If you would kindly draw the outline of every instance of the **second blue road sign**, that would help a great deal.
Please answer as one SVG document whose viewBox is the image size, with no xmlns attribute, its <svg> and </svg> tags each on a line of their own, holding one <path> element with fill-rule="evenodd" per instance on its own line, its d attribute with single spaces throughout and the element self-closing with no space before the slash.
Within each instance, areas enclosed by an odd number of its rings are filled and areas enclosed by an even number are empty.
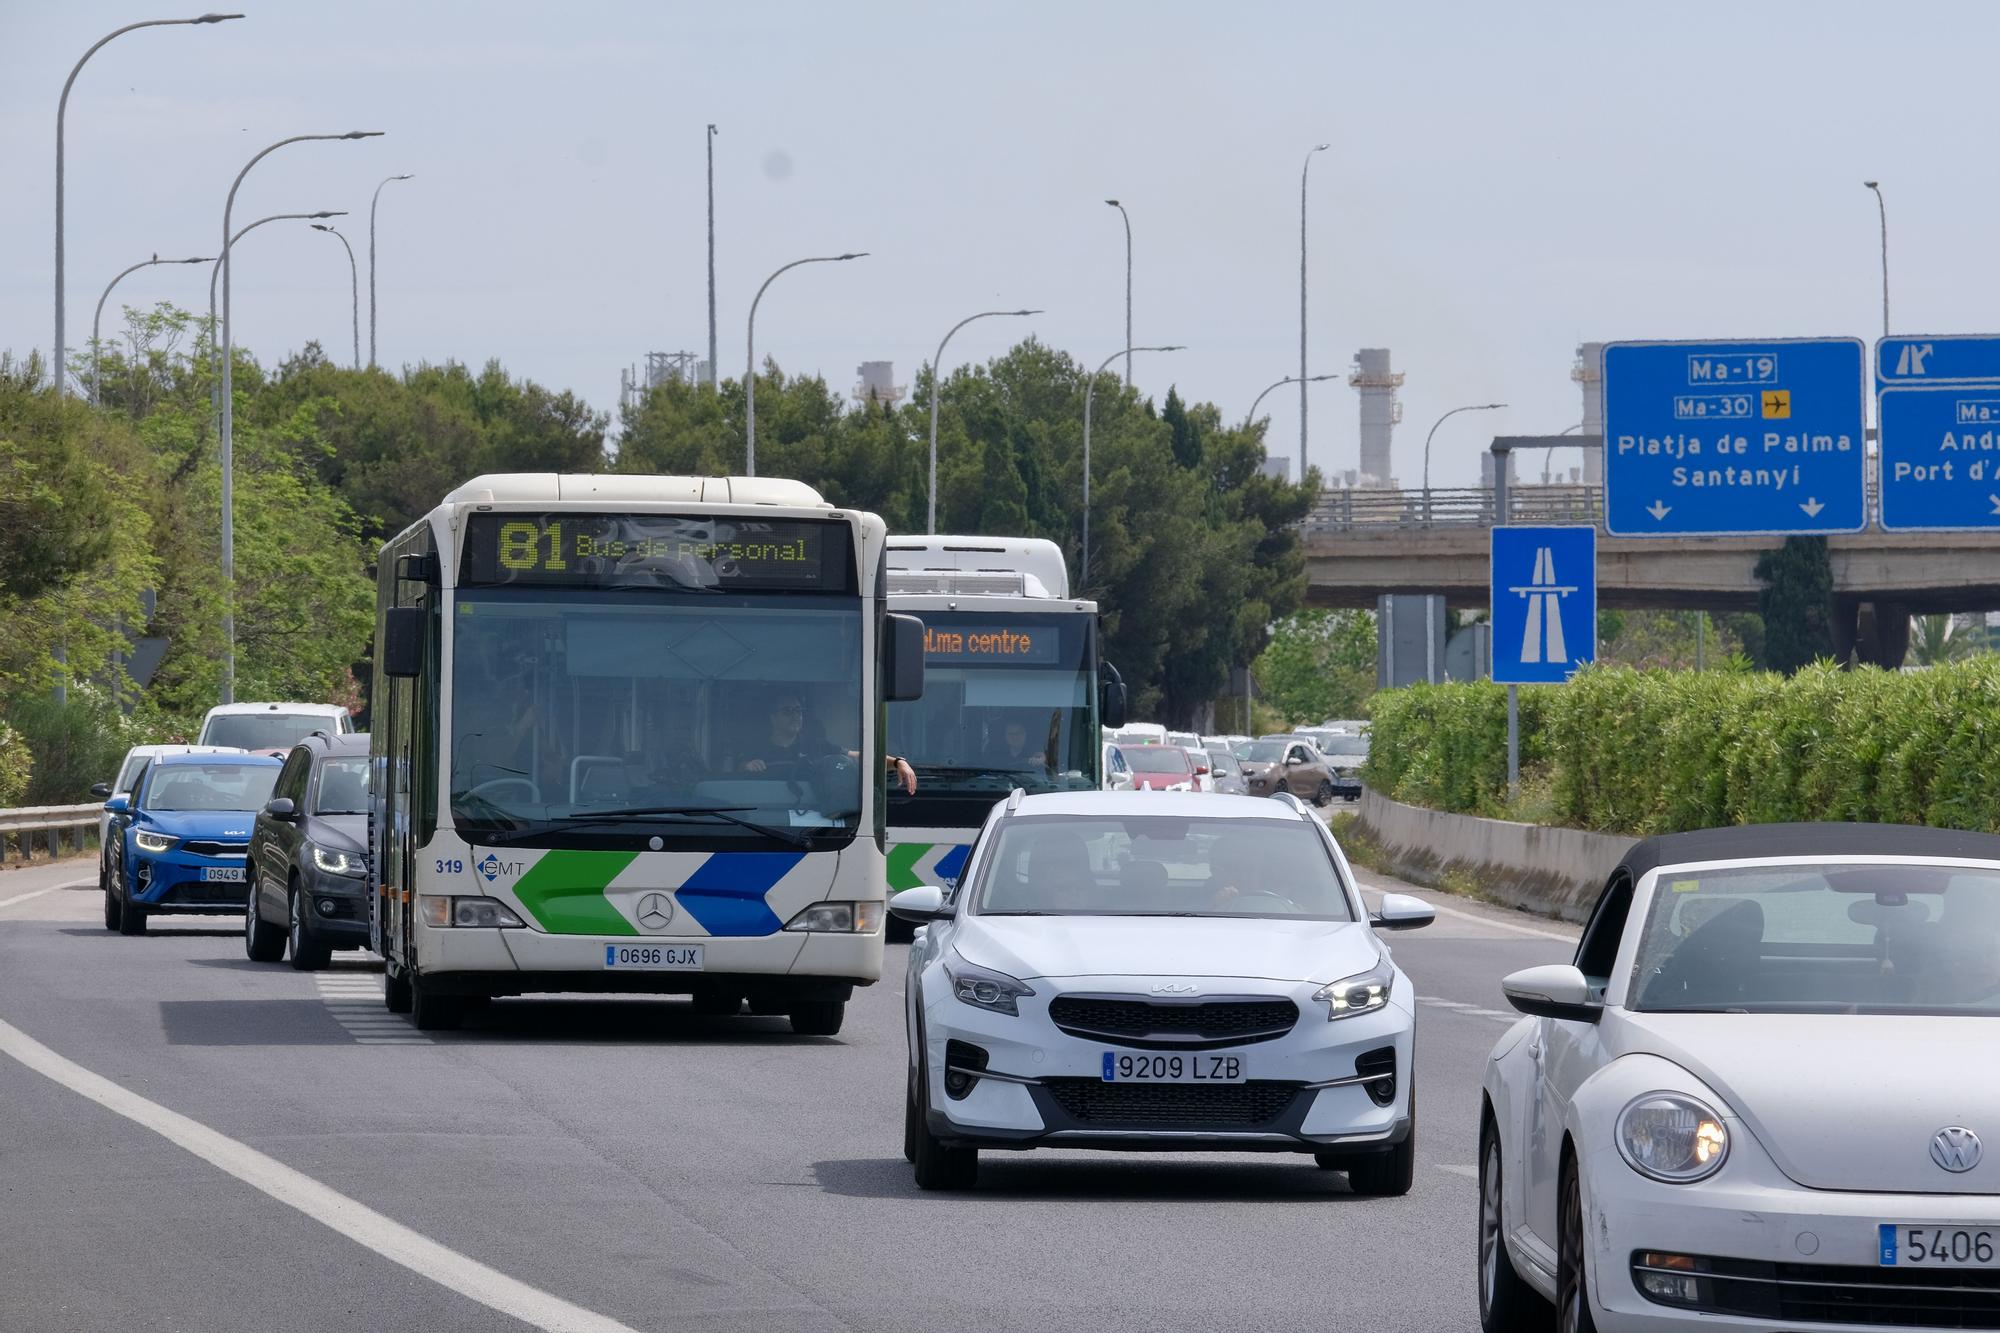
<svg viewBox="0 0 2000 1333">
<path fill-rule="evenodd" d="M 1492 679 L 1505 684 L 1559 683 L 1596 657 L 1596 528 L 1588 526 L 1507 526 L 1491 528 L 1490 584 Z"/>
<path fill-rule="evenodd" d="M 1753 535 L 1819 534 L 1857 532 L 1866 525 L 1864 438 L 1866 414 L 1865 349 L 1857 338 L 1725 342 L 1620 342 L 1605 346 L 1603 365 L 1606 530 L 1618 536 Z"/>
</svg>

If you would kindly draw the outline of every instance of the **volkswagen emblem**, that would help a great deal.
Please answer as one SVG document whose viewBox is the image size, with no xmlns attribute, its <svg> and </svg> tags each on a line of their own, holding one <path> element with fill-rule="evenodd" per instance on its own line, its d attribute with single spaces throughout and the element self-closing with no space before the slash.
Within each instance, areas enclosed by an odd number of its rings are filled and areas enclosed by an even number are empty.
<svg viewBox="0 0 2000 1333">
<path fill-rule="evenodd" d="M 1960 1173 L 1968 1172 L 1978 1166 L 1983 1156 L 1982 1142 L 1973 1131 L 1961 1126 L 1949 1126 L 1939 1130 L 1931 1141 L 1930 1154 L 1934 1162 L 1947 1172 Z"/>
<path fill-rule="evenodd" d="M 638 900 L 636 907 L 636 919 L 641 928 L 653 932 L 664 931 L 673 920 L 674 910 L 671 898 L 666 893 L 652 892 L 644 895 Z"/>
</svg>

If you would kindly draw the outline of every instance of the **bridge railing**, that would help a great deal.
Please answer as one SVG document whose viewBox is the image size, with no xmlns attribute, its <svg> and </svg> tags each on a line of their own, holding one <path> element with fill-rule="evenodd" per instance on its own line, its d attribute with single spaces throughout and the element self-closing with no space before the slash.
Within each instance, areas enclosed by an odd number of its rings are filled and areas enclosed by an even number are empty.
<svg viewBox="0 0 2000 1333">
<path fill-rule="evenodd" d="M 1405 490 L 1347 488 L 1323 491 L 1301 526 L 1307 532 L 1363 531 L 1393 528 L 1455 527 L 1491 527 L 1497 519 L 1493 489 L 1482 487 Z M 1577 484 L 1541 485 L 1517 484 L 1509 488 L 1509 523 L 1603 523 L 1603 487 Z"/>
</svg>

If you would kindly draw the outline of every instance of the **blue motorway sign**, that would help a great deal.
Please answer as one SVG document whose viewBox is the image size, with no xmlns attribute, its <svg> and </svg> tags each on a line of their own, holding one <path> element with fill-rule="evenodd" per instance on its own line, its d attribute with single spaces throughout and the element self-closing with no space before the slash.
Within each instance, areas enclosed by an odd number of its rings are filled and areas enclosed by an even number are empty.
<svg viewBox="0 0 2000 1333">
<path fill-rule="evenodd" d="M 1596 528 L 1589 526 L 1508 526 L 1491 528 L 1490 583 L 1492 678 L 1501 683 L 1559 683 L 1596 657 Z"/>
<path fill-rule="evenodd" d="M 1890 385 L 1882 391 L 1879 412 L 1881 451 L 1880 521 L 1883 530 L 2000 529 L 2000 384 L 1913 386 Z"/>
<path fill-rule="evenodd" d="M 2000 335 L 1900 335 L 1878 339 L 1874 348 L 1877 386 L 1967 383 L 2000 383 Z"/>
<path fill-rule="evenodd" d="M 1604 435 L 1606 529 L 1619 536 L 1776 535 L 1856 532 L 1866 525 L 1864 441 L 1866 392 L 1863 344 L 1856 338 L 1724 342 L 1625 342 L 1606 344 L 1603 355 Z"/>
</svg>

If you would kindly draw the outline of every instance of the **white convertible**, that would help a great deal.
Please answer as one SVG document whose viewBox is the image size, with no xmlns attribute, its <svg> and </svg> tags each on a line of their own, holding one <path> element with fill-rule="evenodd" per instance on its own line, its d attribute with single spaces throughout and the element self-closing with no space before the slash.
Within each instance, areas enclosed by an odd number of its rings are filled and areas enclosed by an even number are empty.
<svg viewBox="0 0 2000 1333">
<path fill-rule="evenodd" d="M 1571 964 L 1532 968 L 1504 979 L 1508 1000 L 1526 1015 L 1496 1045 L 1484 1081 L 1480 1176 L 1479 1303 L 1485 1330 L 1779 1330 L 2000 1329 L 2000 836 L 1908 827 L 1806 823 L 1663 836 L 1636 845 L 1611 877 Z"/>
<path fill-rule="evenodd" d="M 1017 791 L 988 817 L 951 899 L 936 887 L 911 888 L 890 901 L 891 912 L 926 925 L 911 948 L 906 992 L 910 1058 L 905 1143 L 920 1188 L 966 1188 L 975 1182 L 980 1148 L 1076 1148 L 1310 1152 L 1321 1167 L 1344 1170 L 1357 1194 L 1396 1195 L 1410 1189 L 1414 1156 L 1413 989 L 1374 930 L 1419 927 L 1433 918 L 1424 902 L 1389 894 L 1370 918 L 1338 847 L 1322 823 L 1294 799 L 1113 792 L 1026 796 Z"/>
</svg>

